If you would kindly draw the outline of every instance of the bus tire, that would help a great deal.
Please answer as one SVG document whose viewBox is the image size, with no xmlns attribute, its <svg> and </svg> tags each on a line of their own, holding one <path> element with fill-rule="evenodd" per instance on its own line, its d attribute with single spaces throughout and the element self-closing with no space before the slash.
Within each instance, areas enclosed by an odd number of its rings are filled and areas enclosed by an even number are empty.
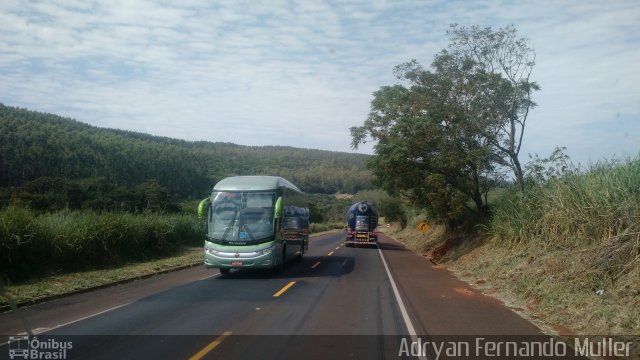
<svg viewBox="0 0 640 360">
<path fill-rule="evenodd" d="M 230 269 L 228 268 L 220 268 L 219 270 L 222 275 L 225 275 L 230 273 Z"/>
</svg>

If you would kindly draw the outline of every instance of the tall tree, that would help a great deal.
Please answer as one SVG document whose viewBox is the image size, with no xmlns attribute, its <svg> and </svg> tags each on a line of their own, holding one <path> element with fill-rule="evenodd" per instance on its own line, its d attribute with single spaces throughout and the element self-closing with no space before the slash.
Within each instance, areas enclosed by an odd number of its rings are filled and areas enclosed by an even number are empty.
<svg viewBox="0 0 640 360">
<path fill-rule="evenodd" d="M 476 86 L 483 78 L 470 76 L 462 69 L 455 67 L 455 60 L 448 56 L 441 56 L 432 64 L 434 71 L 424 70 L 415 60 L 395 67 L 397 78 L 409 82 L 409 87 L 401 85 L 385 86 L 375 93 L 371 105 L 371 111 L 363 126 L 351 128 L 352 146 L 356 148 L 370 138 L 376 140 L 375 155 L 369 163 L 379 185 L 391 193 L 400 193 L 430 212 L 434 218 L 446 222 L 456 219 L 464 210 L 468 200 L 473 200 L 477 211 L 484 213 L 486 208 L 482 198 L 483 177 L 491 168 L 491 147 L 472 125 L 463 102 L 468 88 Z"/>
<path fill-rule="evenodd" d="M 460 27 L 454 24 L 448 32 L 451 42 L 448 49 L 440 55 L 450 55 L 461 64 L 470 64 L 469 72 L 475 74 L 484 74 L 486 83 L 470 96 L 473 100 L 469 105 L 468 110 L 473 119 L 477 129 L 497 151 L 504 160 L 502 164 L 510 167 L 522 191 L 525 186 L 523 172 L 519 157 L 529 111 L 537 105 L 532 99 L 533 92 L 540 89 L 539 85 L 531 80 L 532 71 L 535 64 L 535 53 L 526 38 L 517 38 L 517 31 L 513 25 L 493 31 L 490 27 L 482 28 L 477 26 L 467 27 Z"/>
<path fill-rule="evenodd" d="M 481 196 L 488 191 L 489 181 L 499 167 L 506 166 L 512 169 L 520 187 L 524 189 L 522 170 L 518 157 L 522 142 L 528 112 L 535 105 L 531 98 L 532 92 L 538 89 L 537 84 L 529 80 L 535 57 L 524 39 L 516 40 L 513 26 L 493 32 L 490 28 L 459 28 L 455 24 L 448 33 L 451 39 L 449 48 L 437 54 L 431 65 L 432 70 L 424 70 L 416 60 L 395 67 L 396 77 L 409 85 L 384 86 L 374 94 L 369 115 L 363 126 L 351 128 L 353 148 L 372 139 L 376 141 L 375 154 L 369 164 L 380 185 L 388 191 L 402 192 L 443 220 L 451 220 L 461 213 L 468 200 L 472 200 L 480 213 L 486 212 L 486 203 Z"/>
</svg>

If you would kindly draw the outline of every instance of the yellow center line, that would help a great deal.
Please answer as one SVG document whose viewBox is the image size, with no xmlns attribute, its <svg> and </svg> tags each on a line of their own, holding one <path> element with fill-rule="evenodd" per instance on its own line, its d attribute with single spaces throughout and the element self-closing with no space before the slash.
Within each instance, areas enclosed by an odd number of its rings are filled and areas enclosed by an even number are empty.
<svg viewBox="0 0 640 360">
<path fill-rule="evenodd" d="M 202 358 L 221 343 L 226 337 L 232 334 L 232 332 L 231 331 L 227 331 L 210 343 L 196 354 L 189 358 L 189 360 L 199 360 Z"/>
<path fill-rule="evenodd" d="M 318 262 L 314 264 L 311 268 L 312 269 L 313 269 L 322 263 L 320 262 L 322 261 L 318 261 Z"/>
<path fill-rule="evenodd" d="M 289 288 L 295 284 L 295 281 L 291 281 L 280 290 L 272 296 L 274 297 L 278 297 L 283 293 L 289 289 Z"/>
<path fill-rule="evenodd" d="M 329 253 L 328 256 L 334 255 L 333 254 L 334 252 L 333 251 Z"/>
</svg>

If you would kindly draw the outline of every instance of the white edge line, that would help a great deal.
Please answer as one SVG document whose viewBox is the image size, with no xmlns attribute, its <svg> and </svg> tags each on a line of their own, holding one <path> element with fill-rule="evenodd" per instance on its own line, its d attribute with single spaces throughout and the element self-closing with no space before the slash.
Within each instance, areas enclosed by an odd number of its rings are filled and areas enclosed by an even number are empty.
<svg viewBox="0 0 640 360">
<path fill-rule="evenodd" d="M 215 274 L 204 277 L 199 279 L 198 281 L 200 281 L 208 279 L 214 277 L 220 276 L 222 274 L 220 273 L 215 273 Z"/>
<path fill-rule="evenodd" d="M 74 323 L 78 322 L 100 315 L 117 309 L 131 304 L 131 302 L 123 304 L 101 311 L 81 318 L 80 318 L 61 324 L 55 326 L 50 328 L 39 328 L 32 332 L 33 335 L 37 335 L 45 333 L 49 331 L 73 324 Z M 17 335 L 21 336 L 25 336 L 28 334 L 25 332 Z M 4 346 L 10 343 L 7 342 L 0 344 L 0 346 Z"/>
<path fill-rule="evenodd" d="M 58 325 L 52 328 L 46 329 L 37 333 L 39 334 L 55 329 L 62 327 L 81 321 L 97 316 L 128 305 L 132 303 L 130 302 L 128 303 L 123 304 L 89 315 L 81 318 L 65 323 Z M 199 280 L 202 280 L 213 277 L 219 276 L 222 274 L 218 273 L 217 273 L 212 275 L 205 277 Z M 36 334 L 34 331 L 34 335 Z"/>
<path fill-rule="evenodd" d="M 131 302 L 129 302 L 99 312 L 77 319 L 61 324 L 55 326 L 50 328 L 39 328 L 32 332 L 33 335 L 38 335 L 46 332 L 52 330 L 60 328 L 66 326 L 106 313 L 131 304 Z M 221 275 L 220 273 L 217 273 L 200 279 L 198 280 L 203 280 Z M 8 342 L 0 343 L 0 346 L 4 346 L 8 344 Z M 26 331 L 23 335 L 27 335 Z"/>
<path fill-rule="evenodd" d="M 93 314 L 65 323 L 61 324 L 49 329 L 45 330 L 40 333 L 42 333 L 55 329 L 70 325 L 74 323 L 82 321 L 102 314 L 121 308 L 130 304 L 132 303 L 130 302 L 128 303 L 123 304 L 101 311 Z"/>
<path fill-rule="evenodd" d="M 377 247 L 390 282 L 404 321 L 408 331 L 414 343 L 418 343 L 419 339 L 418 340 L 417 334 L 409 316 L 403 301 L 400 295 L 395 282 L 391 274 L 388 266 L 380 248 L 378 244 L 376 244 Z M 425 354 L 419 355 L 418 358 L 427 360 Z"/>
</svg>

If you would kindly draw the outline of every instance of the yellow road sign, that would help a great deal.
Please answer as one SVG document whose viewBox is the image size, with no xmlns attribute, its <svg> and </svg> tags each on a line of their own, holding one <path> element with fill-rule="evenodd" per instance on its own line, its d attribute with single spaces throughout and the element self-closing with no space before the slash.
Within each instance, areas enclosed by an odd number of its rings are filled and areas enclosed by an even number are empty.
<svg viewBox="0 0 640 360">
<path fill-rule="evenodd" d="M 423 234 L 427 233 L 426 232 L 430 227 L 430 225 L 428 223 L 424 222 L 420 223 L 419 222 L 418 226 L 417 226 L 420 231 L 422 231 Z"/>
</svg>

